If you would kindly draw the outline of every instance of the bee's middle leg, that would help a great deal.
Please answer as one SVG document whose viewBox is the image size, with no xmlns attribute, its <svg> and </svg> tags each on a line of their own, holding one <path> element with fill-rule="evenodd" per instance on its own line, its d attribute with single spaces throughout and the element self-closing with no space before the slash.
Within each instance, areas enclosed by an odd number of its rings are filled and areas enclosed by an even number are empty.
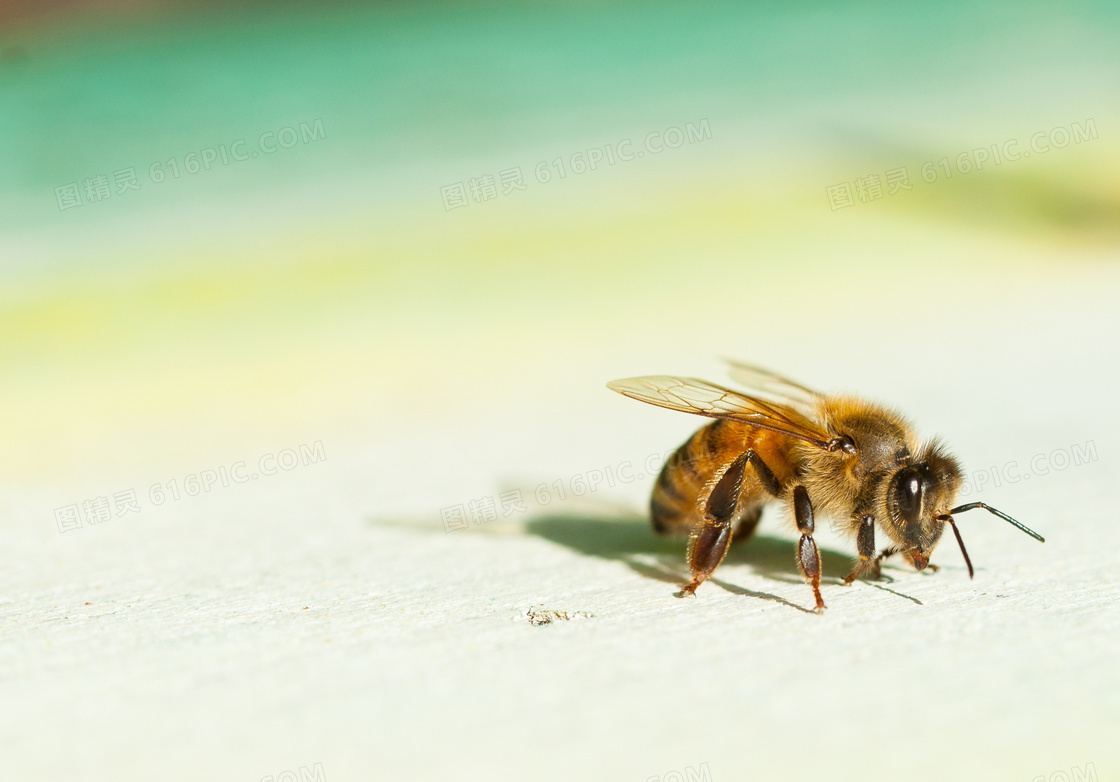
<svg viewBox="0 0 1120 782">
<path fill-rule="evenodd" d="M 816 603 L 816 613 L 823 613 L 826 607 L 820 592 L 821 558 L 813 536 L 815 526 L 812 505 L 805 487 L 799 485 L 794 488 L 793 495 L 794 517 L 801 536 L 798 544 L 797 557 L 800 569 L 813 590 Z"/>
<path fill-rule="evenodd" d="M 859 557 L 852 571 L 844 580 L 844 585 L 849 586 L 859 577 L 870 574 L 871 579 L 876 580 L 880 577 L 880 562 L 888 550 L 876 557 L 875 552 L 874 519 L 873 515 L 864 515 L 861 519 L 857 534 L 857 552 Z"/>
</svg>

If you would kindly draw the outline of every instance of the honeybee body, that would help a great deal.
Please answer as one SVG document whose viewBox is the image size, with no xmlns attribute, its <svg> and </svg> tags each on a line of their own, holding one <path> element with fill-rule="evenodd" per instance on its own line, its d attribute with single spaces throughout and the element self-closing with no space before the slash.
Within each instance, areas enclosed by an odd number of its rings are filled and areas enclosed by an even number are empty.
<svg viewBox="0 0 1120 782">
<path fill-rule="evenodd" d="M 752 448 L 770 466 L 780 484 L 785 486 L 797 472 L 790 442 L 769 431 L 730 421 L 717 420 L 695 432 L 670 458 L 663 467 L 654 486 L 650 502 L 650 512 L 653 528 L 660 534 L 691 534 L 702 518 L 704 502 L 718 479 L 736 458 Z M 734 538 L 740 540 L 750 535 L 757 523 L 764 504 L 774 499 L 763 487 L 761 479 L 755 473 L 744 477 L 734 521 Z"/>
<path fill-rule="evenodd" d="M 655 376 L 615 381 L 607 386 L 640 401 L 717 419 L 692 435 L 670 458 L 656 480 L 650 502 L 651 522 L 658 534 L 689 534 L 688 561 L 693 580 L 680 593 L 690 596 L 720 563 L 733 539 L 747 539 L 758 524 L 764 504 L 785 503 L 800 535 L 796 552 L 798 565 L 813 589 L 818 613 L 825 608 L 820 592 L 820 556 L 813 537 L 817 513 L 838 521 L 837 529 L 855 538 L 859 557 L 845 584 L 866 573 L 878 578 L 880 560 L 899 552 L 918 570 L 924 569 L 947 524 L 952 526 L 972 576 L 973 570 L 951 514 L 982 506 L 1040 540 L 1040 536 L 999 511 L 979 502 L 952 508 L 963 477 L 958 461 L 936 440 L 919 443 L 910 424 L 897 412 L 855 397 L 821 394 L 772 373 L 745 365 L 734 365 L 733 375 L 765 396 L 752 396 L 696 379 Z M 885 535 L 892 544 L 875 556 L 875 531 Z"/>
<path fill-rule="evenodd" d="M 777 485 L 777 494 L 771 494 L 757 470 L 746 473 L 740 486 L 733 522 L 733 537 L 740 540 L 752 533 L 766 502 L 788 501 L 791 487 L 802 484 L 811 498 L 817 515 L 837 519 L 839 530 L 856 536 L 861 518 L 869 513 L 886 518 L 888 509 L 877 506 L 886 498 L 881 485 L 919 450 L 909 424 L 894 412 L 861 400 L 844 397 L 823 397 L 814 412 L 832 437 L 844 435 L 861 444 L 855 460 L 841 450 L 825 451 L 772 431 L 733 421 L 717 420 L 699 430 L 675 452 L 659 474 L 650 502 L 651 520 L 655 530 L 663 534 L 691 534 L 703 518 L 705 504 L 719 478 L 740 455 L 752 451 L 771 472 Z M 948 512 L 948 502 L 933 510 L 934 514 Z"/>
</svg>

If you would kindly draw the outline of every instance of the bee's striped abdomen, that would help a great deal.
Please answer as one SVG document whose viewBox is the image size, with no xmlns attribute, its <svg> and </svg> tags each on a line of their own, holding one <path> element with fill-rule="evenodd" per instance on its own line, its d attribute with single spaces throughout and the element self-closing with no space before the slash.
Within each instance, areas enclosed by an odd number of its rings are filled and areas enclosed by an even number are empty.
<svg viewBox="0 0 1120 782">
<path fill-rule="evenodd" d="M 700 494 L 716 466 L 709 443 L 714 429 L 720 426 L 722 422 L 716 421 L 696 432 L 674 452 L 662 469 L 655 484 L 650 504 L 652 526 L 660 534 L 689 534 L 697 519 L 697 502 Z"/>
<path fill-rule="evenodd" d="M 651 523 L 658 534 L 690 534 L 701 518 L 701 495 L 718 474 L 748 449 L 754 450 L 774 474 L 781 485 L 794 473 L 783 439 L 765 430 L 734 422 L 718 420 L 695 432 L 670 458 L 659 474 L 650 501 Z M 741 488 L 736 528 L 749 535 L 758 519 L 762 504 L 773 499 L 765 490 L 757 476 L 749 467 Z"/>
</svg>

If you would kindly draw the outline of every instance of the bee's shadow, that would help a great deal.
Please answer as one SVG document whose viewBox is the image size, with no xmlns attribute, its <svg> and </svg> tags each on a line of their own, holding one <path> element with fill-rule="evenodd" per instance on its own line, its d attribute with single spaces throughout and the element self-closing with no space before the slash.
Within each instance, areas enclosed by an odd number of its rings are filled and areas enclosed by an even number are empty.
<svg viewBox="0 0 1120 782">
<path fill-rule="evenodd" d="M 640 575 L 683 587 L 690 580 L 685 560 L 687 538 L 662 536 L 655 533 L 646 517 L 635 514 L 623 515 L 588 512 L 566 512 L 535 517 L 525 523 L 525 531 L 584 555 L 622 562 Z M 733 542 L 723 565 L 745 564 L 761 575 L 788 583 L 805 583 L 796 561 L 797 540 L 756 533 L 744 542 Z M 851 556 L 832 549 L 821 548 L 822 574 L 826 579 L 841 579 L 850 572 Z M 791 605 L 777 596 L 750 591 L 712 577 L 712 582 L 732 592 L 760 597 Z"/>
</svg>

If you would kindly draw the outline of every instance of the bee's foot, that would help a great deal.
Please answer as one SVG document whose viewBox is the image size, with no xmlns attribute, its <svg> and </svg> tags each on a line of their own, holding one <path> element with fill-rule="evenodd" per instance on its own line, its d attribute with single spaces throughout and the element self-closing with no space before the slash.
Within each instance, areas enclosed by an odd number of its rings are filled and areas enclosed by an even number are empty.
<svg viewBox="0 0 1120 782">
<path fill-rule="evenodd" d="M 862 578 L 873 581 L 879 581 L 882 577 L 881 570 L 877 563 L 866 563 L 856 567 L 843 581 L 843 585 L 849 586 L 858 579 Z"/>
</svg>

